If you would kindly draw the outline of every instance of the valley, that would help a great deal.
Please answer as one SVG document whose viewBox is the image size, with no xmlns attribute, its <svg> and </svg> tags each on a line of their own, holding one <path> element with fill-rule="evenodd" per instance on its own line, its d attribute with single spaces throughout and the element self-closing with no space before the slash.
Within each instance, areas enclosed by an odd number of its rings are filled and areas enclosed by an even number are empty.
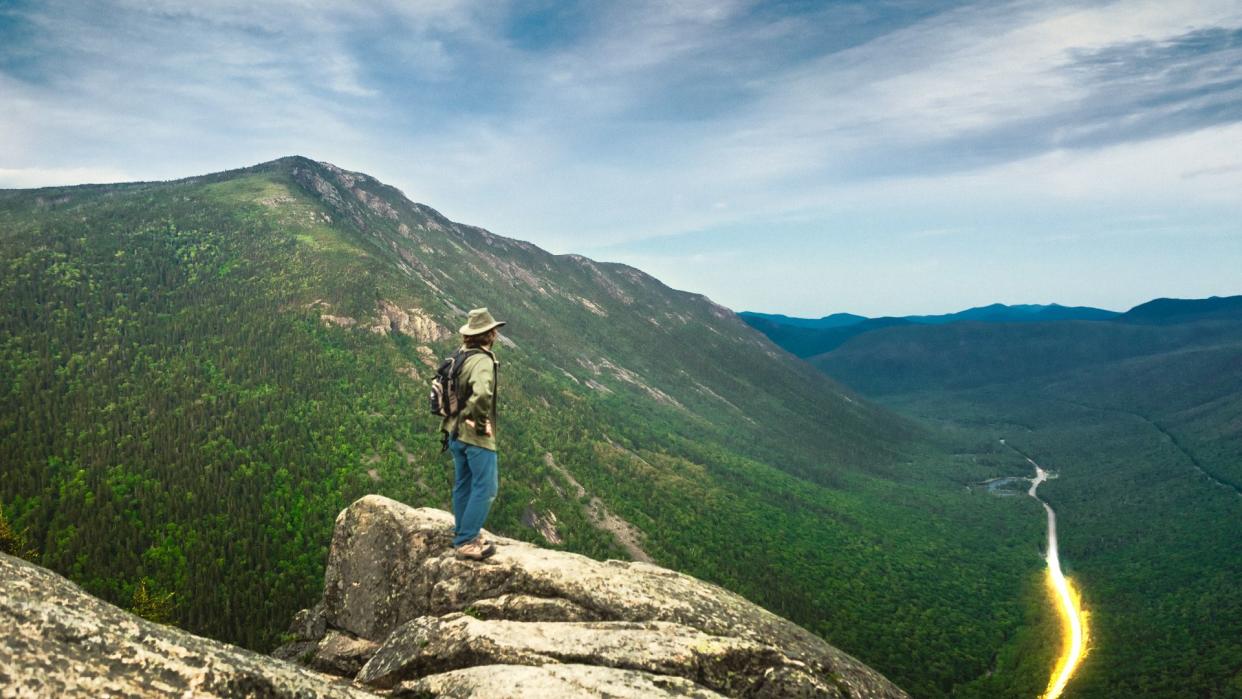
<svg viewBox="0 0 1242 699">
<path fill-rule="evenodd" d="M 1068 697 L 1161 696 L 1236 696 L 1242 690 L 1242 591 L 1233 581 L 1242 578 L 1242 503 L 1236 487 L 1242 466 L 1242 324 L 1232 299 L 1180 302 L 1188 314 L 1152 313 L 1170 306 L 1157 301 L 1112 321 L 1047 323 L 1000 326 L 966 323 L 934 328 L 901 328 L 868 333 L 815 360 L 826 372 L 901 413 L 952 435 L 960 450 L 976 449 L 982 441 L 1002 439 L 1038 464 L 1062 476 L 1040 484 L 1039 495 L 1068 527 L 1059 533 L 1059 560 L 1091 612 L 1089 651 L 1065 690 Z M 1059 632 L 1045 615 L 1047 596 L 1042 586 L 1030 586 L 1024 629 L 1008 639 L 995 672 L 960 690 L 963 696 L 1031 696 L 1044 690 L 1034 685 L 1034 648 L 1062 646 Z"/>
<path fill-rule="evenodd" d="M 1049 584 L 1062 624 L 1062 638 L 1061 647 L 1052 671 L 1048 688 L 1042 695 L 1043 699 L 1056 699 L 1062 694 L 1088 649 L 1089 629 L 1088 614 L 1082 607 L 1080 594 L 1063 573 L 1059 555 L 1056 513 L 1048 504 L 1039 498 L 1037 491 L 1040 485 L 1049 478 L 1051 474 L 1027 457 L 1028 462 L 1035 470 L 1034 478 L 1029 479 L 1030 485 L 1027 494 L 1041 503 L 1047 514 L 1047 539 L 1045 559 L 1047 563 Z"/>
</svg>

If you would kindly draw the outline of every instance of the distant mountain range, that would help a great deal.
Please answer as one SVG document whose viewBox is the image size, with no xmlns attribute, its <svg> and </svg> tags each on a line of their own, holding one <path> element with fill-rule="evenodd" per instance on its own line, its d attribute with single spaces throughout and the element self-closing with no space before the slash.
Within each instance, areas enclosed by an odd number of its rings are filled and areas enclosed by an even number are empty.
<svg viewBox="0 0 1242 699">
<path fill-rule="evenodd" d="M 1103 321 L 1065 320 L 1039 322 L 961 321 L 936 324 L 894 323 L 882 328 L 871 319 L 850 327 L 867 329 L 840 340 L 829 350 L 807 355 L 810 343 L 798 344 L 799 336 L 792 343 L 778 331 L 768 336 L 780 344 L 790 342 L 786 349 L 807 358 L 810 363 L 868 395 L 899 393 L 914 389 L 968 388 L 1000 380 L 1050 375 L 1089 365 L 1227 341 L 1242 335 L 1242 326 L 1235 322 L 1242 317 L 1242 295 L 1195 300 L 1157 299 Z"/>
<path fill-rule="evenodd" d="M 1224 297 L 1212 297 L 1205 299 L 1182 299 L 1162 298 L 1153 300 L 1135 307 L 1118 318 L 1118 320 L 1136 323 L 1181 323 L 1199 320 L 1224 319 L 1236 319 L 1242 316 L 1242 295 Z"/>
<path fill-rule="evenodd" d="M 1059 320 L 1107 320 L 1120 316 L 1117 312 L 1089 307 L 1068 307 L 1057 304 L 1041 305 L 1006 305 L 997 303 L 949 314 L 870 318 L 850 313 L 838 313 L 816 319 L 799 318 L 782 315 L 744 311 L 738 314 L 745 321 L 791 353 L 804 358 L 831 351 L 851 338 L 879 329 L 904 325 L 938 325 L 969 321 L 993 323 L 1040 322 Z"/>
</svg>

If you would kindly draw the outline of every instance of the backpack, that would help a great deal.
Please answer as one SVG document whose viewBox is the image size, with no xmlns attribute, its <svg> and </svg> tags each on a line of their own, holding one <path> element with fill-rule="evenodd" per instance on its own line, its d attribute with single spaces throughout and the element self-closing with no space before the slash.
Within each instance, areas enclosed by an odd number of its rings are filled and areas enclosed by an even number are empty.
<svg viewBox="0 0 1242 699">
<path fill-rule="evenodd" d="M 458 385 L 458 381 L 462 367 L 468 357 L 479 352 L 478 349 L 459 349 L 443 360 L 431 381 L 430 396 L 430 410 L 432 414 L 442 417 L 452 417 L 460 412 L 465 402 Z"/>
</svg>

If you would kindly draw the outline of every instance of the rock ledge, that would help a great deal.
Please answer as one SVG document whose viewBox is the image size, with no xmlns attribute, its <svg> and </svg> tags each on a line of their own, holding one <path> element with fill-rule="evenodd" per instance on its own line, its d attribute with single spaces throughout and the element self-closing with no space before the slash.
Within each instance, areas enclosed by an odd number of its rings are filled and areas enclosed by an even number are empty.
<svg viewBox="0 0 1242 699">
<path fill-rule="evenodd" d="M 597 560 L 489 535 L 498 552 L 484 563 L 457 560 L 451 552 L 452 516 L 440 510 L 410 507 L 375 494 L 358 500 L 338 516 L 327 566 L 323 598 L 315 607 L 298 613 L 290 630 L 297 639 L 274 653 L 353 680 L 356 688 L 409 697 L 704 697 L 904 697 L 908 695 L 873 670 L 805 630 L 717 586 L 647 563 Z"/>
<path fill-rule="evenodd" d="M 23 560 L 0 554 L 0 667 L 0 697 L 48 697 L 94 699 L 101 697 L 202 697 L 290 699 L 344 699 L 374 697 L 372 693 L 333 676 L 320 674 L 288 663 L 142 619 L 90 595 L 61 576 Z"/>
<path fill-rule="evenodd" d="M 647 563 L 596 560 L 495 536 L 497 553 L 486 562 L 461 561 L 452 556 L 452 515 L 433 509 L 415 509 L 380 496 L 366 496 L 337 516 L 320 603 L 295 615 L 289 632 L 295 639 L 268 657 L 144 620 L 93 597 L 59 575 L 19 559 L 0 555 L 0 697 L 261 697 L 277 699 L 396 697 L 564 698 L 609 696 L 618 699 L 656 697 L 809 697 L 902 698 L 908 695 L 870 668 L 803 629 L 715 585 Z"/>
</svg>

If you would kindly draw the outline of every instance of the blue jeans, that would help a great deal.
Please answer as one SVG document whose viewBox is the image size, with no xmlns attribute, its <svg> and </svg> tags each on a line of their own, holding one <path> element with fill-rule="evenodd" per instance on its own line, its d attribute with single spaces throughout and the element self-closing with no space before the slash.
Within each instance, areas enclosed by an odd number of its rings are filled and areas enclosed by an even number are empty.
<svg viewBox="0 0 1242 699">
<path fill-rule="evenodd" d="M 478 536 L 484 524 L 498 491 L 497 452 L 451 439 L 448 446 L 455 464 L 455 482 L 452 495 L 455 526 L 454 548 L 466 543 Z"/>
</svg>

